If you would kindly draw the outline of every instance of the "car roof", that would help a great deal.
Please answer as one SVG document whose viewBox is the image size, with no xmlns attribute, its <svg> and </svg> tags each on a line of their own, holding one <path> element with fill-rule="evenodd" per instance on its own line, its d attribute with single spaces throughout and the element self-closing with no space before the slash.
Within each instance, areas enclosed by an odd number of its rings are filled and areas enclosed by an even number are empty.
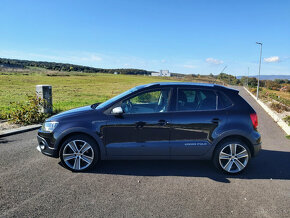
<svg viewBox="0 0 290 218">
<path fill-rule="evenodd" d="M 227 87 L 217 84 L 203 83 L 185 82 L 154 82 L 156 83 L 151 83 L 143 85 L 141 85 L 137 87 L 138 89 L 151 87 L 158 86 L 187 86 L 202 87 L 209 88 L 207 87 L 213 88 L 224 89 L 238 92 L 238 90 Z"/>
</svg>

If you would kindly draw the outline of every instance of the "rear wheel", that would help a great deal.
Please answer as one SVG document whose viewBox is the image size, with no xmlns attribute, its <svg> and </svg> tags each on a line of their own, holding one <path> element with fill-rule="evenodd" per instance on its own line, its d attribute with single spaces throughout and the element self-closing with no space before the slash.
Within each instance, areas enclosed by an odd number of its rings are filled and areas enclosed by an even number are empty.
<svg viewBox="0 0 290 218">
<path fill-rule="evenodd" d="M 89 137 L 85 135 L 78 134 L 70 137 L 62 144 L 60 151 L 60 157 L 62 164 L 69 170 L 79 172 L 87 170 L 91 168 L 97 163 L 99 154 L 98 153 L 97 143 L 92 139 Z"/>
<path fill-rule="evenodd" d="M 250 150 L 246 143 L 242 141 L 238 140 L 228 140 L 224 142 L 220 144 L 219 144 L 214 154 L 213 161 L 213 162 L 216 167 L 224 172 L 231 174 L 236 174 L 241 172 L 246 169 L 248 165 L 251 158 L 251 155 Z"/>
</svg>

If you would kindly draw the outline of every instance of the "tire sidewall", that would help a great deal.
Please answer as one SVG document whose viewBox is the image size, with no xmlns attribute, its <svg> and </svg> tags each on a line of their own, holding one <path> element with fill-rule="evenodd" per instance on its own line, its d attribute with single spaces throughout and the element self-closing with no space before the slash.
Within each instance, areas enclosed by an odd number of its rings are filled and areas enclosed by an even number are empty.
<svg viewBox="0 0 290 218">
<path fill-rule="evenodd" d="M 86 171 L 92 168 L 96 165 L 99 160 L 99 152 L 97 144 L 95 141 L 95 140 L 88 136 L 82 134 L 79 134 L 71 136 L 64 141 L 61 146 L 59 154 L 61 162 L 65 168 L 66 168 L 74 172 L 81 172 Z M 63 158 L 63 151 L 66 145 L 73 140 L 81 140 L 86 142 L 91 145 L 92 148 L 94 153 L 94 157 L 93 161 L 90 166 L 85 169 L 79 170 L 71 169 L 65 162 Z"/>
</svg>

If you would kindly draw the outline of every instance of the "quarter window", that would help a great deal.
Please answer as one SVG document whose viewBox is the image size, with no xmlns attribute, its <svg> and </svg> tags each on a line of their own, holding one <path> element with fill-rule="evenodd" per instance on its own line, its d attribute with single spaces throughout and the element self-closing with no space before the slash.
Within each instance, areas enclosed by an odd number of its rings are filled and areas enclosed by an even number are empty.
<svg viewBox="0 0 290 218">
<path fill-rule="evenodd" d="M 224 94 L 220 92 L 218 94 L 218 109 L 222 109 L 230 107 L 232 104 L 232 103 L 228 97 Z"/>
</svg>

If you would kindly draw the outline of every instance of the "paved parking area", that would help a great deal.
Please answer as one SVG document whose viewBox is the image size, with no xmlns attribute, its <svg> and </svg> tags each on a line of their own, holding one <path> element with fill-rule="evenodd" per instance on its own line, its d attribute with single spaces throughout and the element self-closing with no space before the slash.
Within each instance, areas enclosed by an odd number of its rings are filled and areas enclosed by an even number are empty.
<svg viewBox="0 0 290 218">
<path fill-rule="evenodd" d="M 210 162 L 204 161 L 110 161 L 102 162 L 97 169 L 86 173 L 72 173 L 61 166 L 58 159 L 50 158 L 40 154 L 36 149 L 36 131 L 0 138 L 0 217 L 7 217 L 37 217 L 41 216 L 58 217 L 78 216 L 87 217 L 147 217 L 151 216 L 174 217 L 290 217 L 290 140 L 286 139 L 284 133 L 271 118 L 242 88 L 241 93 L 257 112 L 259 119 L 259 130 L 262 134 L 263 148 L 259 156 L 253 159 L 247 171 L 241 175 L 235 176 L 223 175 L 217 172 Z"/>
</svg>

